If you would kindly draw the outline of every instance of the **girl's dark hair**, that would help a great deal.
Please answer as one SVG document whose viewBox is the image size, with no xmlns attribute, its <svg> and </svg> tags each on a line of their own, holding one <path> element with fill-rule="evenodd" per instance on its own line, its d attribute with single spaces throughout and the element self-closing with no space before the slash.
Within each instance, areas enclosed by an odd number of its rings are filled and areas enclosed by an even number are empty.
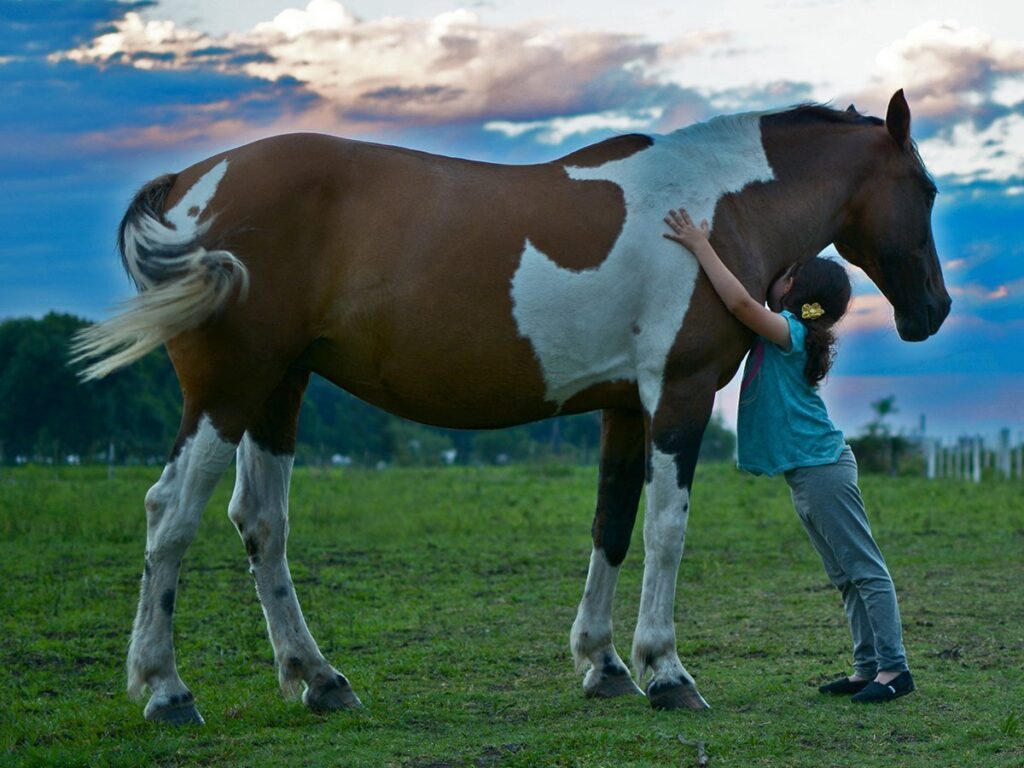
<svg viewBox="0 0 1024 768">
<path fill-rule="evenodd" d="M 836 322 L 846 313 L 851 297 L 851 284 L 845 268 L 837 262 L 820 257 L 816 257 L 804 263 L 795 265 L 788 274 L 794 279 L 793 285 L 782 301 L 783 307 L 791 312 L 803 323 L 807 330 L 805 341 L 807 356 L 804 374 L 809 385 L 815 386 L 824 379 L 832 365 L 835 353 L 836 337 L 833 329 Z M 816 319 L 802 319 L 802 306 L 815 303 L 819 304 L 824 313 Z"/>
</svg>

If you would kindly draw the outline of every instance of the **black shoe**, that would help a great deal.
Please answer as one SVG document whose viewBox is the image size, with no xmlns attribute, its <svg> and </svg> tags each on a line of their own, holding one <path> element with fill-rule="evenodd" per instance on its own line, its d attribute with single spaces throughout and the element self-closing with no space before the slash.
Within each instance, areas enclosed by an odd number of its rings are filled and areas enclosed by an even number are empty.
<svg viewBox="0 0 1024 768">
<path fill-rule="evenodd" d="M 862 691 L 852 697 L 851 701 L 858 703 L 877 703 L 890 701 L 913 692 L 915 687 L 910 671 L 904 671 L 886 685 L 873 681 L 866 686 Z"/>
<path fill-rule="evenodd" d="M 851 680 L 847 677 L 843 677 L 832 682 L 822 685 L 818 688 L 819 692 L 825 694 L 829 694 L 844 695 L 858 693 L 868 685 L 869 680 L 859 680 L 855 681 Z"/>
</svg>

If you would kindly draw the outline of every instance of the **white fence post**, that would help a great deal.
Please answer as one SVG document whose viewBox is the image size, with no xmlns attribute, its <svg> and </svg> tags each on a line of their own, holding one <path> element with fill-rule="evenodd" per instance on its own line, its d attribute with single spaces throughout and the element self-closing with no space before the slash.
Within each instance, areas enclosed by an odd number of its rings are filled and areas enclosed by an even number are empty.
<svg viewBox="0 0 1024 768">
<path fill-rule="evenodd" d="M 972 481 L 980 484 L 982 475 L 982 438 L 978 436 L 972 439 Z"/>
<path fill-rule="evenodd" d="M 998 473 L 1005 479 L 1011 479 L 1010 452 L 1010 431 L 1007 427 L 999 432 L 998 453 Z"/>
<path fill-rule="evenodd" d="M 926 439 L 926 478 L 931 480 L 936 478 L 936 462 L 938 446 L 936 439 Z"/>
</svg>

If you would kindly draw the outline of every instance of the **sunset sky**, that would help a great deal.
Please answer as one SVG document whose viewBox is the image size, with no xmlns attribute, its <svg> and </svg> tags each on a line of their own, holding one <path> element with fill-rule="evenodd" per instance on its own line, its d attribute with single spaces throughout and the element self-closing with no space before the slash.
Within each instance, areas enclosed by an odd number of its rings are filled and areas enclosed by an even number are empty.
<svg viewBox="0 0 1024 768">
<path fill-rule="evenodd" d="M 113 249 L 114 232 L 130 196 L 146 180 L 252 139 L 295 130 L 314 130 L 495 162 L 532 162 L 551 159 L 612 134 L 632 131 L 667 132 L 718 114 L 819 101 L 882 116 L 890 94 L 902 86 L 911 105 L 920 153 L 941 187 L 933 218 L 936 240 L 953 301 L 953 313 L 938 336 L 922 344 L 905 344 L 895 333 L 889 307 L 863 275 L 855 274 L 855 304 L 843 328 L 838 364 L 824 391 L 839 427 L 854 435 L 870 417 L 870 401 L 895 394 L 898 426 L 910 429 L 926 413 L 929 431 L 941 435 L 1024 428 L 1024 240 L 1024 5 L 1002 1 L 774 0 L 583 2 L 411 0 L 287 0 L 118 2 L 114 0 L 0 0 L 0 318 L 68 311 L 95 320 L 131 292 Z M 720 395 L 719 408 L 731 423 L 735 415 L 735 384 Z"/>
</svg>

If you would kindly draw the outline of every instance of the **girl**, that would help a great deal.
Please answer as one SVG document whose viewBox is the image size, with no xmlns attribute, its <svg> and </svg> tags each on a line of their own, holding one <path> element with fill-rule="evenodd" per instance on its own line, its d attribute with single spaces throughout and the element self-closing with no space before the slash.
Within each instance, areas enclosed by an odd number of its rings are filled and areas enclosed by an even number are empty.
<svg viewBox="0 0 1024 768">
<path fill-rule="evenodd" d="M 913 692 L 914 683 L 906 663 L 900 617 L 893 583 L 869 526 L 857 482 L 857 463 L 841 432 L 831 422 L 816 387 L 831 367 L 835 342 L 833 327 L 846 311 L 852 290 L 843 266 L 819 257 L 793 266 L 773 282 L 768 293 L 768 310 L 751 296 L 720 259 L 708 241 L 709 228 L 706 219 L 697 228 L 682 207 L 664 219 L 673 232 L 663 235 L 692 251 L 730 312 L 758 336 L 745 365 L 738 416 L 738 467 L 754 474 L 774 475 L 784 473 L 798 515 L 821 558 L 830 581 L 841 591 L 853 638 L 854 673 L 818 688 L 824 694 L 851 694 L 854 702 L 885 702 Z"/>
</svg>

